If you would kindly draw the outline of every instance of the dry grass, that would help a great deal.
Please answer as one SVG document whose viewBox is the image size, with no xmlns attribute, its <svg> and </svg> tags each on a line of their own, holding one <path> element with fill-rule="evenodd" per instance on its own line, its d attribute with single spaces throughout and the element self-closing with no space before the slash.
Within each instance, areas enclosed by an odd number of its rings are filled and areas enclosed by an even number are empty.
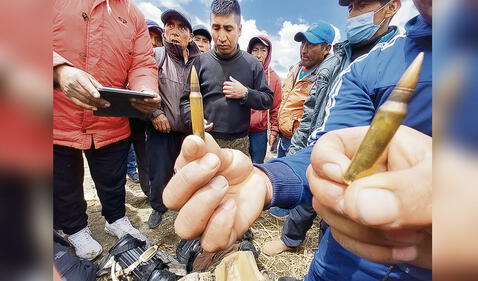
<svg viewBox="0 0 478 281">
<path fill-rule="evenodd" d="M 138 184 L 128 181 L 126 187 L 127 192 L 126 199 L 126 212 L 133 225 L 146 235 L 151 242 L 160 246 L 160 249 L 175 257 L 176 244 L 178 244 L 179 238 L 175 235 L 173 226 L 176 213 L 171 211 L 166 213 L 160 226 L 154 230 L 148 229 L 147 222 L 151 210 L 149 203 Z M 313 254 L 317 249 L 318 223 L 314 223 L 314 225 L 308 233 L 305 243 L 300 247 L 290 252 L 285 252 L 279 255 L 271 257 L 261 253 L 258 262 L 259 269 L 267 275 L 270 280 L 275 280 L 279 277 L 286 276 L 294 277 L 300 279 L 307 273 Z M 101 214 L 101 206 L 88 170 L 85 173 L 85 197 L 88 203 L 89 226 L 95 239 L 103 246 L 103 252 L 102 257 L 115 244 L 116 238 L 109 235 L 104 232 L 104 227 L 105 221 Z M 257 249 L 261 249 L 264 243 L 280 236 L 283 222 L 269 215 L 269 212 L 264 212 L 260 218 L 252 225 L 252 230 L 255 236 L 253 242 Z M 98 280 L 107 280 L 105 277 Z"/>
</svg>

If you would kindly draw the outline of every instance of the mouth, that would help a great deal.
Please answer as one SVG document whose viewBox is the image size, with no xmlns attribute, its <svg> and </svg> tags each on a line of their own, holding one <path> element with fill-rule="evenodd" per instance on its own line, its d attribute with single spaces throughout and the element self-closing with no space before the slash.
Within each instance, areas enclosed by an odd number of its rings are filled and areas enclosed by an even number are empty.
<svg viewBox="0 0 478 281">
<path fill-rule="evenodd" d="M 227 45 L 217 45 L 219 49 L 227 49 L 230 47 Z"/>
</svg>

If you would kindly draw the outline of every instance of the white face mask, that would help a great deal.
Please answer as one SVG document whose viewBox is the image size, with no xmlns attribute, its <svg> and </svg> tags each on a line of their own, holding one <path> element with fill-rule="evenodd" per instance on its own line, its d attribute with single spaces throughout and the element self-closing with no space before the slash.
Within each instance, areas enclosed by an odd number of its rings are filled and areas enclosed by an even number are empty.
<svg viewBox="0 0 478 281">
<path fill-rule="evenodd" d="M 346 27 L 347 39 L 351 44 L 355 44 L 369 40 L 380 28 L 386 19 L 384 18 L 379 25 L 374 25 L 374 16 L 394 0 L 392 0 L 386 4 L 376 11 L 372 11 L 349 19 L 347 21 Z"/>
</svg>

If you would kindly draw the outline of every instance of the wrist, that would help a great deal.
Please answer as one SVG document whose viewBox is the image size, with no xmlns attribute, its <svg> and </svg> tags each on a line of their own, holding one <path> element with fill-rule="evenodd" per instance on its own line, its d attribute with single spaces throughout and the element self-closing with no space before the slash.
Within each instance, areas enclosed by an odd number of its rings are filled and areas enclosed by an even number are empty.
<svg viewBox="0 0 478 281">
<path fill-rule="evenodd" d="M 267 174 L 259 168 L 255 167 L 254 168 L 255 172 L 259 175 L 263 183 L 259 186 L 264 186 L 265 190 L 265 195 L 264 208 L 269 205 L 272 201 L 273 195 L 273 188 L 272 183 Z"/>
<path fill-rule="evenodd" d="M 248 92 L 249 92 L 248 88 L 245 88 L 245 92 L 244 90 L 242 97 L 242 101 L 245 102 L 248 96 Z"/>
<path fill-rule="evenodd" d="M 56 66 L 53 68 L 53 80 L 55 84 L 58 84 L 60 79 L 60 75 L 62 70 L 66 68 L 64 67 L 70 67 L 69 65 L 65 64 L 61 64 Z"/>
</svg>

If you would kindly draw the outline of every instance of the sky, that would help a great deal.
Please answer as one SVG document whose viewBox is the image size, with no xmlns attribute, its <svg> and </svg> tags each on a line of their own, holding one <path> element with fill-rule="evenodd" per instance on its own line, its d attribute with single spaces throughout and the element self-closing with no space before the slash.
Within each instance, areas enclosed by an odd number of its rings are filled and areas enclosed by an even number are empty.
<svg viewBox="0 0 478 281">
<path fill-rule="evenodd" d="M 242 14 L 242 34 L 239 41 L 240 48 L 245 50 L 250 39 L 258 35 L 266 35 L 271 39 L 273 48 L 271 66 L 282 78 L 286 76 L 289 68 L 300 60 L 299 51 L 300 43 L 294 41 L 293 37 L 297 32 L 304 31 L 314 22 L 320 20 L 326 21 L 333 25 L 336 31 L 335 42 L 345 41 L 345 25 L 348 12 L 346 7 L 338 6 L 338 0 L 239 0 Z M 163 27 L 160 17 L 162 12 L 170 8 L 178 9 L 189 15 L 192 25 L 201 24 L 209 27 L 209 15 L 211 0 L 133 0 L 146 17 L 155 21 Z M 398 25 L 402 31 L 406 22 L 418 13 L 411 0 L 402 0 L 402 7 L 393 20 L 392 24 Z"/>
</svg>

